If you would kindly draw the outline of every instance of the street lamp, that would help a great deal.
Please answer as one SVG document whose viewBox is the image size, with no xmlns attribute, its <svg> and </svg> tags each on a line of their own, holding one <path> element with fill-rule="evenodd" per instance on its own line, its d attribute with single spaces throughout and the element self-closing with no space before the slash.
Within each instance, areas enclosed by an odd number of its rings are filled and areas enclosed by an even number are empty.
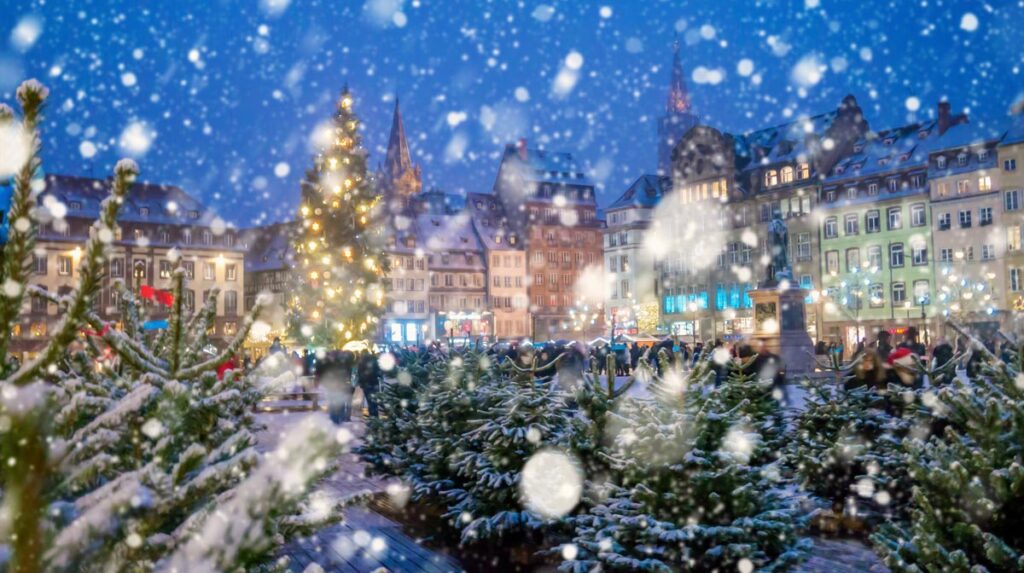
<svg viewBox="0 0 1024 573">
<path fill-rule="evenodd" d="M 691 327 L 693 338 L 693 342 L 695 346 L 697 343 L 697 329 L 698 327 L 697 322 L 698 318 L 697 313 L 699 307 L 695 300 L 688 303 L 688 309 L 692 312 L 693 319 L 691 322 Z"/>
</svg>

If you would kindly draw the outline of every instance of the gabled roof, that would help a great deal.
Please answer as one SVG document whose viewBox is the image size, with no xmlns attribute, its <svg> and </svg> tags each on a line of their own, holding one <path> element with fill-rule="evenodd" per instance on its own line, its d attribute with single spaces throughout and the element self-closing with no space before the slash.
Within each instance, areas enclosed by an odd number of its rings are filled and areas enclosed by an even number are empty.
<svg viewBox="0 0 1024 573">
<path fill-rule="evenodd" d="M 604 209 L 604 211 L 633 207 L 644 208 L 652 208 L 658 204 L 663 196 L 670 188 L 671 182 L 670 178 L 653 174 L 644 174 L 637 178 L 616 201 Z"/>
<path fill-rule="evenodd" d="M 215 215 L 207 210 L 203 204 L 176 186 L 137 182 L 131 186 L 118 218 L 119 222 L 131 222 L 179 225 L 208 225 Z M 46 187 L 40 195 L 40 202 L 48 195 L 55 197 L 69 207 L 67 217 L 97 219 L 100 213 L 100 204 L 110 193 L 111 180 L 52 174 L 47 174 L 45 178 Z M 199 213 L 199 219 L 189 218 L 189 212 Z M 81 208 L 71 209 L 72 202 L 79 204 Z M 148 209 L 148 214 L 143 214 L 143 208 Z"/>
<path fill-rule="evenodd" d="M 288 269 L 293 254 L 292 239 L 293 234 L 296 229 L 297 222 L 283 222 L 260 227 L 249 228 L 242 231 L 242 243 L 246 246 L 245 263 L 245 272 L 256 272 Z"/>
<path fill-rule="evenodd" d="M 514 168 L 517 176 L 529 182 L 587 186 L 593 186 L 592 182 L 586 176 L 582 167 L 576 160 L 571 153 L 542 150 L 528 147 L 522 141 L 517 144 L 508 144 L 505 149 L 500 170 L 506 168 Z"/>
<path fill-rule="evenodd" d="M 763 162 L 767 164 L 793 161 L 798 159 L 809 160 L 815 150 L 808 148 L 808 141 L 819 141 L 831 126 L 838 115 L 838 109 L 817 115 L 801 118 L 791 122 L 734 136 L 736 163 L 741 168 L 760 168 Z"/>
</svg>

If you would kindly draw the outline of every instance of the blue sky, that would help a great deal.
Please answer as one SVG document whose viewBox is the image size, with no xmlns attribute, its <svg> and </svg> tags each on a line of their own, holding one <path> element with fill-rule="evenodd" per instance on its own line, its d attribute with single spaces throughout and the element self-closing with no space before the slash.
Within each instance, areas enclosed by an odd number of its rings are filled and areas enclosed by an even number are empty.
<svg viewBox="0 0 1024 573">
<path fill-rule="evenodd" d="M 705 123 L 730 131 L 746 131 L 834 108 L 846 92 L 855 95 L 876 130 L 931 116 L 939 98 L 949 98 L 955 110 L 968 110 L 976 123 L 1005 123 L 1009 106 L 1023 95 L 1024 8 L 1017 2 L 784 0 L 661 2 L 491 2 L 407 0 L 331 1 L 278 0 L 141 2 L 0 0 L 0 101 L 13 103 L 13 90 L 22 79 L 36 77 L 48 85 L 52 94 L 45 125 L 44 168 L 52 172 L 105 176 L 120 156 L 136 155 L 146 180 L 178 185 L 201 198 L 224 217 L 242 226 L 291 218 L 298 196 L 298 179 L 311 160 L 310 139 L 316 125 L 329 117 L 340 88 L 347 82 L 355 92 L 373 164 L 382 159 L 395 95 L 400 97 L 415 162 L 422 166 L 426 185 L 454 192 L 491 190 L 502 145 L 524 136 L 534 145 L 574 152 L 600 184 L 599 199 L 607 205 L 639 174 L 655 169 L 655 120 L 664 108 L 673 40 L 678 37 L 694 106 Z M 577 77 L 569 89 L 556 89 L 556 77 L 566 68 Z"/>
</svg>

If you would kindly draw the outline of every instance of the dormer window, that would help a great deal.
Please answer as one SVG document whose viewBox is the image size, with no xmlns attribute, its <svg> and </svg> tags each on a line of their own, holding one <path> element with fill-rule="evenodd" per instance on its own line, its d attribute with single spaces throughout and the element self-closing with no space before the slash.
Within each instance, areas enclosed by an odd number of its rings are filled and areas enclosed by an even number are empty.
<svg viewBox="0 0 1024 573">
<path fill-rule="evenodd" d="M 199 212 L 196 210 L 192 210 L 188 211 L 188 217 L 191 219 L 198 219 L 199 217 Z"/>
<path fill-rule="evenodd" d="M 882 158 L 878 160 L 878 164 L 881 166 L 886 166 L 889 162 L 889 158 Z"/>
<path fill-rule="evenodd" d="M 765 174 L 765 186 L 770 187 L 778 185 L 778 172 L 775 170 L 768 170 Z"/>
<path fill-rule="evenodd" d="M 978 161 L 980 162 L 984 162 L 988 160 L 988 151 L 986 150 L 982 150 L 978 152 Z"/>
<path fill-rule="evenodd" d="M 840 174 L 844 173 L 845 169 L 845 167 L 841 166 L 837 166 L 835 169 L 836 174 Z"/>
<path fill-rule="evenodd" d="M 884 145 L 889 146 L 893 145 L 894 139 L 895 138 L 889 137 L 888 137 L 883 140 Z"/>
<path fill-rule="evenodd" d="M 801 163 L 798 167 L 798 179 L 806 179 L 810 177 L 809 168 L 809 164 L 805 163 Z"/>
<path fill-rule="evenodd" d="M 853 147 L 853 152 L 856 153 L 860 153 L 863 149 L 863 145 L 860 143 L 855 143 Z"/>
<path fill-rule="evenodd" d="M 495 236 L 494 240 L 496 244 L 500 244 L 502 241 L 502 236 L 500 235 L 495 235 Z"/>
<path fill-rule="evenodd" d="M 904 154 L 899 157 L 899 161 L 904 162 L 908 160 L 909 158 L 909 154 Z"/>
<path fill-rule="evenodd" d="M 926 138 L 929 134 L 929 130 L 923 130 L 918 132 L 918 138 L 922 140 Z"/>
<path fill-rule="evenodd" d="M 149 207 L 140 207 L 139 212 L 140 216 L 149 216 L 150 212 L 150 211 Z"/>
<path fill-rule="evenodd" d="M 960 153 L 957 157 L 957 161 L 959 166 L 966 166 L 968 157 L 966 153 Z"/>
<path fill-rule="evenodd" d="M 847 189 L 848 200 L 849 199 L 856 199 L 857 197 L 857 188 L 855 187 L 851 187 Z"/>
<path fill-rule="evenodd" d="M 72 201 L 68 203 L 71 210 L 80 211 L 82 208 L 82 203 L 79 201 Z"/>
<path fill-rule="evenodd" d="M 868 195 L 874 196 L 878 194 L 879 188 L 878 183 L 869 183 L 867 187 Z"/>
<path fill-rule="evenodd" d="M 887 187 L 890 192 L 896 192 L 899 188 L 899 180 L 894 178 L 887 181 Z"/>
<path fill-rule="evenodd" d="M 941 169 L 945 169 L 947 161 L 945 156 L 938 156 L 936 159 L 936 164 L 937 168 Z"/>
<path fill-rule="evenodd" d="M 831 190 L 826 193 L 826 201 L 829 202 L 834 202 L 836 199 L 836 192 L 833 190 Z"/>
<path fill-rule="evenodd" d="M 509 237 L 509 241 L 508 241 L 510 245 L 515 245 L 517 242 L 517 240 L 515 236 L 514 235 Z"/>
<path fill-rule="evenodd" d="M 793 168 L 788 166 L 782 168 L 781 173 L 781 181 L 783 184 L 792 182 L 794 173 Z"/>
</svg>

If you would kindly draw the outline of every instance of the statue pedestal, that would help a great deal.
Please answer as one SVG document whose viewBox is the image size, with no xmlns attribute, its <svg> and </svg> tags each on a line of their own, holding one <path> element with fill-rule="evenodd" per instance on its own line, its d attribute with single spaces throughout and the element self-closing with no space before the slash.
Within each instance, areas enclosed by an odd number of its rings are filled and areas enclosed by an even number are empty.
<svg viewBox="0 0 1024 573">
<path fill-rule="evenodd" d="M 754 330 L 753 339 L 761 342 L 766 350 L 779 356 L 784 366 L 788 378 L 791 382 L 793 377 L 814 372 L 813 343 L 806 331 L 805 300 L 808 292 L 800 288 L 790 288 L 782 291 L 778 286 L 766 286 L 748 292 L 754 307 Z"/>
</svg>

